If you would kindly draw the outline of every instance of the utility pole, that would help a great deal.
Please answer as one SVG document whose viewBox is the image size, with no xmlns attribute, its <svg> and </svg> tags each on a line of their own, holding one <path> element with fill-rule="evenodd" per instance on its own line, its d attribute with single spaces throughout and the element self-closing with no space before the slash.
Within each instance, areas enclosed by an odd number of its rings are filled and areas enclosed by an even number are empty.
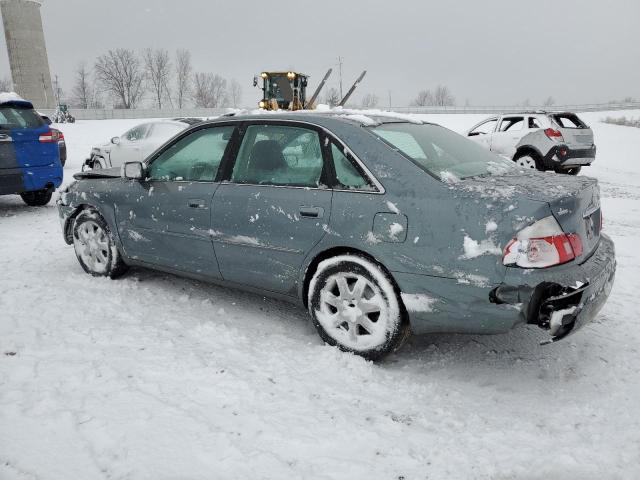
<svg viewBox="0 0 640 480">
<path fill-rule="evenodd" d="M 56 73 L 55 78 L 55 95 L 58 106 L 60 103 L 60 93 L 61 87 L 60 89 L 58 76 Z"/>
<path fill-rule="evenodd" d="M 343 88 L 342 71 L 343 59 L 340 55 L 338 58 L 339 72 L 340 93 L 340 97 L 343 98 Z"/>
<path fill-rule="evenodd" d="M 389 89 L 388 91 L 389 108 L 390 112 L 392 108 L 391 94 L 391 92 Z"/>
</svg>

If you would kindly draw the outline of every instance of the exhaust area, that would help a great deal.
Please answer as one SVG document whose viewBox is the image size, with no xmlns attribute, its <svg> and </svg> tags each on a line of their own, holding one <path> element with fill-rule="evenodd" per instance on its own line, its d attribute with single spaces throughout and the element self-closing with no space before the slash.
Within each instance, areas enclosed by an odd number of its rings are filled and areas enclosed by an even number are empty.
<svg viewBox="0 0 640 480">
<path fill-rule="evenodd" d="M 499 286 L 490 293 L 490 302 L 498 304 L 523 304 L 522 313 L 526 318 L 526 323 L 536 325 L 540 328 L 549 332 L 551 338 L 541 344 L 547 344 L 555 342 L 567 336 L 574 329 L 577 316 L 580 311 L 583 294 L 590 284 L 578 284 L 574 287 L 564 287 L 554 282 L 542 282 L 534 288 L 526 286 L 513 287 L 509 286 Z"/>
</svg>

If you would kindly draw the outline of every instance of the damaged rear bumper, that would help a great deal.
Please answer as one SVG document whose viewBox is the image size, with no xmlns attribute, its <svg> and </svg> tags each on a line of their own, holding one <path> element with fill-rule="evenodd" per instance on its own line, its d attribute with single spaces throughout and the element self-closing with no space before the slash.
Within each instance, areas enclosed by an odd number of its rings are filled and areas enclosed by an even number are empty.
<svg viewBox="0 0 640 480">
<path fill-rule="evenodd" d="M 608 298 L 614 281 L 616 266 L 614 245 L 611 239 L 603 233 L 598 247 L 588 260 L 580 265 L 572 265 L 554 270 L 530 270 L 510 269 L 505 278 L 505 282 L 491 291 L 490 299 L 493 304 L 503 304 L 520 305 L 520 313 L 526 323 L 536 325 L 550 333 L 550 343 L 559 340 L 576 331 L 594 319 Z"/>
</svg>

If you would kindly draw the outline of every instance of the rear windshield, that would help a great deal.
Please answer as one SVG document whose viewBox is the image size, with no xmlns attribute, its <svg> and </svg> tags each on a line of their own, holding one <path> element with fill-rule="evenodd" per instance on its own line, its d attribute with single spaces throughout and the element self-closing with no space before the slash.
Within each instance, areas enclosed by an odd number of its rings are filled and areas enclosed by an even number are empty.
<svg viewBox="0 0 640 480">
<path fill-rule="evenodd" d="M 445 182 L 481 175 L 504 173 L 513 167 L 513 163 L 486 150 L 475 143 L 441 126 L 428 124 L 423 125 L 406 123 L 390 123 L 371 128 L 372 132 L 413 161 L 433 176 Z"/>
<path fill-rule="evenodd" d="M 0 129 L 22 129 L 37 128 L 45 125 L 44 120 L 31 108 L 25 107 L 0 105 Z"/>
<path fill-rule="evenodd" d="M 588 128 L 586 124 L 579 119 L 577 115 L 573 114 L 555 114 L 551 116 L 555 122 L 562 128 L 568 128 L 581 129 Z"/>
</svg>

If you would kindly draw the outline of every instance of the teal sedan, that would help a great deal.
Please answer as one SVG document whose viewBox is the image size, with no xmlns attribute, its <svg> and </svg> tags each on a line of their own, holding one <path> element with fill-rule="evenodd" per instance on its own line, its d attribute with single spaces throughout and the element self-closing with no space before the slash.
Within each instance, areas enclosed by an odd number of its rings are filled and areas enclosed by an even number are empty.
<svg viewBox="0 0 640 480">
<path fill-rule="evenodd" d="M 88 274 L 115 278 L 131 267 L 147 267 L 295 302 L 305 307 L 324 342 L 375 360 L 399 348 L 411 332 L 503 333 L 520 324 L 535 324 L 549 333 L 549 341 L 558 341 L 593 319 L 609 295 L 615 272 L 614 244 L 603 232 L 597 181 L 591 178 L 559 176 L 521 169 L 457 134 L 438 125 L 391 117 L 310 113 L 282 113 L 265 115 L 233 116 L 200 123 L 178 134 L 144 160 L 126 163 L 121 168 L 81 173 L 62 194 L 58 204 L 65 241 L 73 246 L 80 265 Z"/>
</svg>

